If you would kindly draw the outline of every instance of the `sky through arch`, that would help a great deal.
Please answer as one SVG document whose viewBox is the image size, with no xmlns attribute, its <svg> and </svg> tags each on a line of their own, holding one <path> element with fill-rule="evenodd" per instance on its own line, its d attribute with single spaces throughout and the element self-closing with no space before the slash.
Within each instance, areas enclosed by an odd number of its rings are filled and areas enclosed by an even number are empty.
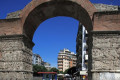
<svg viewBox="0 0 120 80">
<path fill-rule="evenodd" d="M 35 46 L 33 48 L 33 53 L 35 53 L 40 54 L 40 55 L 43 59 L 45 61 L 51 63 L 51 65 L 57 67 L 57 57 L 59 50 L 60 50 L 64 48 L 68 48 L 70 51 L 75 52 L 76 52 L 76 41 L 77 33 L 78 29 L 79 21 L 77 21 L 77 20 L 70 17 L 66 17 L 61 16 L 57 17 L 56 17 L 48 19 L 42 23 L 40 25 L 35 32 L 33 37 L 33 41 L 35 44 Z"/>
</svg>

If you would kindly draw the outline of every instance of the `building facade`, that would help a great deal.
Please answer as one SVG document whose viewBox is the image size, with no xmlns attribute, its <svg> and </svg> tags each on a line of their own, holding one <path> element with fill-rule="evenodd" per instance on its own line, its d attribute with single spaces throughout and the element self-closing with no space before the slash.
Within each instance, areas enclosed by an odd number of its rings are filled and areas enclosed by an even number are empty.
<svg viewBox="0 0 120 80">
<path fill-rule="evenodd" d="M 67 49 L 62 49 L 64 50 L 60 50 L 60 52 L 58 54 L 58 67 L 59 71 L 63 71 L 64 73 L 65 70 L 74 66 L 76 66 L 76 58 L 77 60 L 76 55 L 74 52 L 71 52 Z"/>
<path fill-rule="evenodd" d="M 79 23 L 79 27 L 76 41 L 76 45 L 77 59 L 77 65 L 76 66 L 78 73 L 80 73 L 78 77 L 82 79 L 86 77 L 87 77 L 88 73 L 87 75 L 88 67 L 88 51 L 87 40 L 87 36 L 88 38 L 87 32 L 84 26 L 80 24 Z"/>
<path fill-rule="evenodd" d="M 33 60 L 32 64 L 33 62 L 33 64 L 42 65 L 44 64 L 42 64 L 43 62 L 43 61 L 39 54 L 33 54 L 32 58 Z"/>
<path fill-rule="evenodd" d="M 47 63 L 49 62 L 44 62 L 40 56 L 39 54 L 33 54 L 32 59 L 33 62 L 31 62 L 35 65 L 45 66 L 46 69 L 49 70 L 51 69 L 51 64 Z"/>
<path fill-rule="evenodd" d="M 51 68 L 51 64 L 47 62 L 43 62 L 43 64 L 47 70 L 50 70 Z"/>
</svg>

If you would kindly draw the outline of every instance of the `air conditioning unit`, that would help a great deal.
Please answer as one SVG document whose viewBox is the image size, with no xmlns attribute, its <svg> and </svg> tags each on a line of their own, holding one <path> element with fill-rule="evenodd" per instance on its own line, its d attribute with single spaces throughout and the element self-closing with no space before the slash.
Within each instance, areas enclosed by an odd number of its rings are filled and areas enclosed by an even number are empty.
<svg viewBox="0 0 120 80">
<path fill-rule="evenodd" d="M 85 55 L 85 60 L 88 60 L 88 55 Z"/>
<path fill-rule="evenodd" d="M 80 75 L 88 75 L 87 71 L 80 71 Z"/>
</svg>

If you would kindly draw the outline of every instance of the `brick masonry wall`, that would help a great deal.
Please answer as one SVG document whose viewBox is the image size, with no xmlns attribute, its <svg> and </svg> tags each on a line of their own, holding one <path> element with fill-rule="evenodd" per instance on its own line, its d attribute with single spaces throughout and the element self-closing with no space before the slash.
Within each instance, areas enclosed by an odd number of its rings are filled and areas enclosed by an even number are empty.
<svg viewBox="0 0 120 80">
<path fill-rule="evenodd" d="M 0 20 L 0 36 L 7 35 L 13 35 L 18 34 L 22 34 L 21 20 L 22 19 L 17 18 L 15 19 L 6 19 Z"/>
<path fill-rule="evenodd" d="M 94 13 L 93 22 L 93 30 L 96 31 L 120 31 L 120 12 L 118 11 L 109 11 L 107 12 L 98 12 Z"/>
<path fill-rule="evenodd" d="M 20 17 L 23 17 L 23 21 L 33 9 L 39 5 L 46 2 L 52 1 L 54 0 L 32 0 L 29 4 L 25 6 L 25 7 L 22 11 L 20 15 Z M 92 16 L 94 12 L 96 12 L 97 11 L 92 3 L 88 0 L 67 0 L 70 1 L 74 2 L 80 5 L 85 9 L 86 9 L 90 16 Z M 66 1 L 64 0 L 55 0 L 58 1 Z M 86 4 L 87 4 L 87 5 L 86 6 Z"/>
<path fill-rule="evenodd" d="M 63 0 L 64 1 L 60 0 L 59 2 L 55 1 L 54 0 L 49 2 L 49 4 L 45 3 L 40 5 L 34 9 L 29 13 L 28 13 L 29 11 L 31 9 L 35 7 L 36 5 L 40 4 L 40 1 L 42 2 L 42 0 L 37 0 L 36 0 L 33 4 L 29 3 L 34 6 L 31 8 L 29 8 L 27 5 L 24 9 L 28 8 L 27 12 L 26 12 L 24 16 L 23 14 L 23 17 L 28 14 L 29 14 L 29 16 L 26 16 L 26 19 L 26 20 L 23 26 L 24 31 L 24 35 L 25 34 L 32 39 L 34 32 L 37 28 L 39 25 L 40 24 L 44 21 L 50 18 L 58 16 L 65 16 L 74 18 L 81 22 L 86 28 L 88 31 L 88 33 L 91 29 L 92 31 L 92 22 L 90 17 L 88 13 L 86 12 L 88 11 L 83 8 L 85 7 L 89 7 L 87 6 L 81 7 L 81 6 L 68 0 L 69 1 Z M 74 2 L 78 1 L 78 2 L 82 4 L 80 5 L 84 5 L 82 3 L 86 4 L 90 2 L 88 0 L 84 0 L 80 1 L 81 0 L 76 0 Z M 46 0 L 43 0 L 44 1 Z M 35 3 L 37 4 L 34 4 Z M 23 18 L 22 19 L 23 21 Z"/>
</svg>

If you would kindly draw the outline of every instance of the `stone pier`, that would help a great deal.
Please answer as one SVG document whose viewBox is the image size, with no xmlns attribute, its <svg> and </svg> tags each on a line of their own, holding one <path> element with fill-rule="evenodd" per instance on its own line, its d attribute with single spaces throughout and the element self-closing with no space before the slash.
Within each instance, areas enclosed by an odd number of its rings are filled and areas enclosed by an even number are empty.
<svg viewBox="0 0 120 80">
<path fill-rule="evenodd" d="M 0 80 L 32 80 L 32 48 L 34 44 L 27 39 L 28 38 L 23 35 L 12 35 L 6 36 L 6 35 L 4 36 L 0 36 Z"/>
<path fill-rule="evenodd" d="M 92 71 L 91 69 L 92 76 L 92 80 L 120 80 L 120 31 L 97 31 L 93 32 L 93 40 L 92 55 Z"/>
</svg>

